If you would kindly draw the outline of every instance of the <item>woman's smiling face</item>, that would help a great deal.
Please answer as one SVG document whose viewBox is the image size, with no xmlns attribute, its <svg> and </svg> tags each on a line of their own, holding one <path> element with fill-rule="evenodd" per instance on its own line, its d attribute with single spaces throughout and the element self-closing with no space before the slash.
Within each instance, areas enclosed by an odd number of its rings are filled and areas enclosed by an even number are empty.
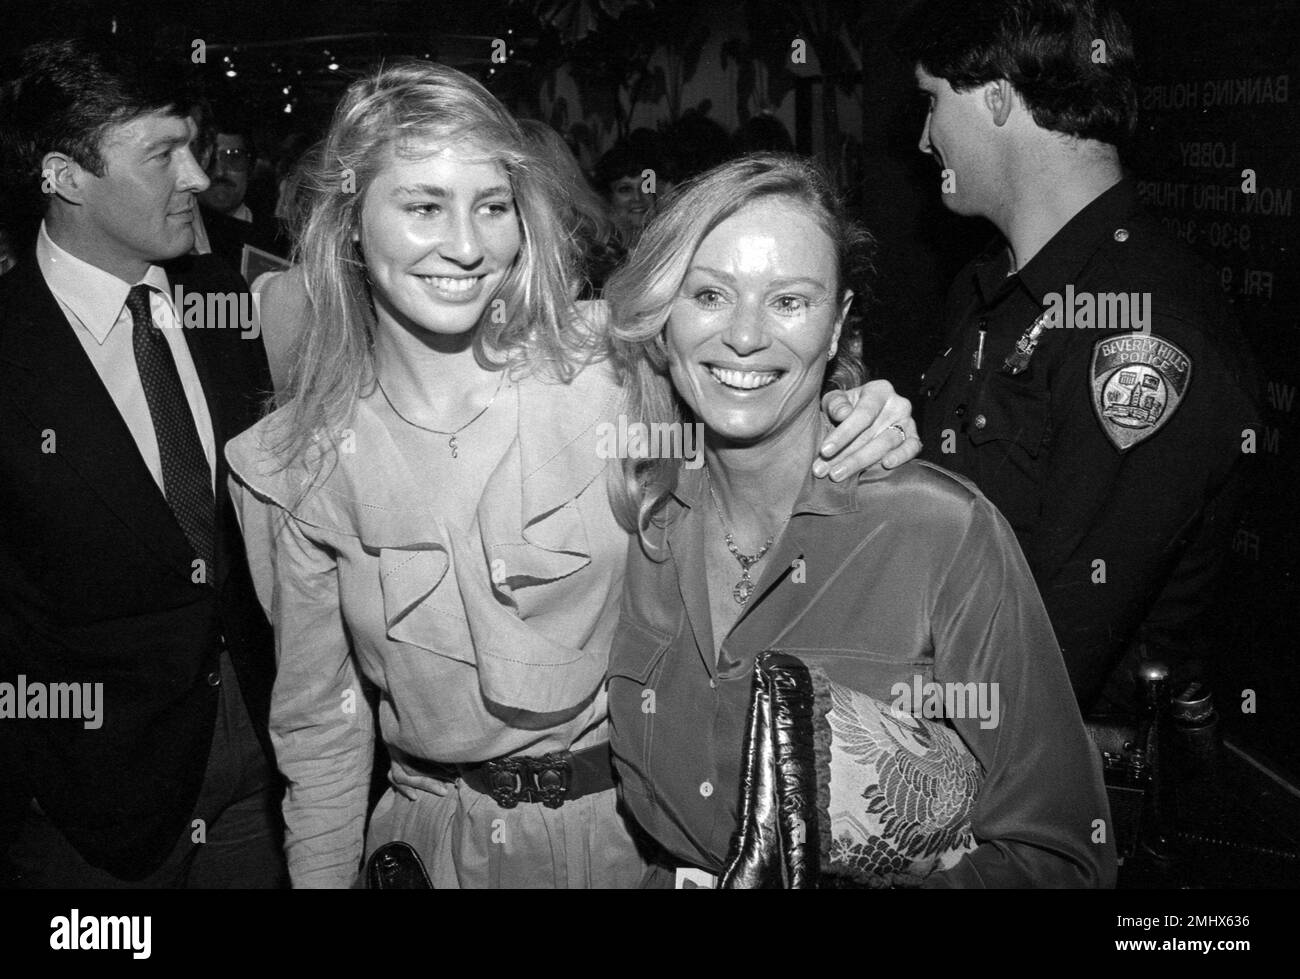
<svg viewBox="0 0 1300 979">
<path fill-rule="evenodd" d="M 519 254 L 523 238 L 509 177 L 502 165 L 488 158 L 486 150 L 462 141 L 449 147 L 428 146 L 427 152 L 394 153 L 388 166 L 373 179 L 362 205 L 360 240 L 379 318 L 405 321 L 436 334 L 461 334 L 473 329 Z"/>
<path fill-rule="evenodd" d="M 838 296 L 837 256 L 831 239 L 795 199 L 769 196 L 745 206 L 709 233 L 696 250 L 669 315 L 666 332 L 672 379 L 678 392 L 708 429 L 730 443 L 751 444 L 777 435 L 818 402 L 828 358 L 836 346 L 852 294 Z"/>
</svg>

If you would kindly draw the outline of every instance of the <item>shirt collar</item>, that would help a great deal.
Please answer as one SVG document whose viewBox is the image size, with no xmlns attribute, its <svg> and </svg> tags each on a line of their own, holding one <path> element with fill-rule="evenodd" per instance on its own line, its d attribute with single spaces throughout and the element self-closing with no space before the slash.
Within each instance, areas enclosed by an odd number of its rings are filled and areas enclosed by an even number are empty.
<svg viewBox="0 0 1300 979">
<path fill-rule="evenodd" d="M 1104 240 L 1115 232 L 1137 203 L 1136 188 L 1132 180 L 1125 178 L 1095 198 L 1060 229 L 1015 276 L 1007 277 L 1010 266 L 1010 254 L 1003 241 L 999 241 L 976 266 L 976 276 L 980 290 L 986 301 L 993 301 L 1000 291 L 1015 284 L 1027 291 L 1040 304 L 1047 293 L 1060 290 L 1062 283 L 1072 281 Z"/>
<path fill-rule="evenodd" d="M 71 254 L 52 241 L 42 221 L 36 244 L 37 263 L 52 293 L 69 309 L 100 344 L 104 342 L 118 320 L 132 287 L 114 275 Z M 170 285 L 165 272 L 160 266 L 150 265 L 141 282 L 160 292 L 168 304 L 172 304 Z"/>
</svg>

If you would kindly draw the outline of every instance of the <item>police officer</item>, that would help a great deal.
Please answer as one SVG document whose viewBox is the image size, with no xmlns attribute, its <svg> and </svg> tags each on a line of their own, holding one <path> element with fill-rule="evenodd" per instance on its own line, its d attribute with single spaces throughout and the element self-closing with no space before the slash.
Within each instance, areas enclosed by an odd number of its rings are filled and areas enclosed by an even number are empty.
<svg viewBox="0 0 1300 979">
<path fill-rule="evenodd" d="M 991 0 L 971 7 L 961 0 L 924 0 L 907 15 L 898 36 L 929 106 L 919 148 L 940 163 L 944 204 L 958 214 L 984 216 L 1001 232 L 995 243 L 960 272 L 947 298 L 945 347 L 922 379 L 924 456 L 970 478 L 1002 511 L 1016 531 L 1050 614 L 1077 695 L 1084 710 L 1127 706 L 1133 669 L 1143 657 L 1166 660 L 1179 676 L 1195 671 L 1190 652 L 1232 521 L 1243 468 L 1260 425 L 1254 368 L 1213 271 L 1169 238 L 1137 204 L 1133 183 L 1124 177 L 1116 145 L 1136 124 L 1131 37 L 1118 15 L 1094 0 Z"/>
</svg>

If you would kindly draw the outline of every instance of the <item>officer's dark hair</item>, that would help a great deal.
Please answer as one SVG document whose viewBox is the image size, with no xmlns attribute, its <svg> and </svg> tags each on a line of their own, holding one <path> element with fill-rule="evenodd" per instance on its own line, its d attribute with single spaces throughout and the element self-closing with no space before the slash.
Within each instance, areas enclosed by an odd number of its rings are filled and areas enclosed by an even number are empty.
<svg viewBox="0 0 1300 979">
<path fill-rule="evenodd" d="M 21 51 L 15 80 L 8 85 L 0 105 L 0 156 L 4 186 L 13 194 L 12 206 L 23 211 L 43 212 L 50 196 L 41 193 L 41 164 L 49 152 L 63 152 L 92 174 L 102 177 L 107 170 L 102 150 L 104 136 L 112 127 L 158 110 L 184 117 L 188 102 L 160 72 L 149 72 L 126 52 L 85 39 L 39 42 Z"/>
<path fill-rule="evenodd" d="M 1137 125 L 1134 49 L 1128 27 L 1107 0 L 916 0 L 899 18 L 893 36 L 894 47 L 911 65 L 919 64 L 928 74 L 948 81 L 956 91 L 964 91 L 1004 78 L 1014 86 L 1040 127 L 1076 137 L 1121 144 Z M 1095 41 L 1104 42 L 1104 62 L 1094 59 Z"/>
</svg>

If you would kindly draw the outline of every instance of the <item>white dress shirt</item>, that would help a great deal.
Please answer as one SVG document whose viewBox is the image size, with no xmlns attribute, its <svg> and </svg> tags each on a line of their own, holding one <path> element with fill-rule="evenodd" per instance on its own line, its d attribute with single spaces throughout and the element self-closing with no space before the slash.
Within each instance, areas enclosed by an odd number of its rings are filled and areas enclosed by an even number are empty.
<svg viewBox="0 0 1300 979">
<path fill-rule="evenodd" d="M 163 489 L 161 460 L 153 422 L 134 355 L 132 315 L 125 305 L 131 286 L 119 278 L 68 253 L 51 240 L 43 223 L 35 247 L 40 271 L 132 435 L 138 449 L 159 488 Z M 152 264 L 141 281 L 150 287 L 151 314 L 168 342 L 211 474 L 215 493 L 215 440 L 208 407 L 172 301 L 171 288 L 163 268 Z"/>
</svg>

